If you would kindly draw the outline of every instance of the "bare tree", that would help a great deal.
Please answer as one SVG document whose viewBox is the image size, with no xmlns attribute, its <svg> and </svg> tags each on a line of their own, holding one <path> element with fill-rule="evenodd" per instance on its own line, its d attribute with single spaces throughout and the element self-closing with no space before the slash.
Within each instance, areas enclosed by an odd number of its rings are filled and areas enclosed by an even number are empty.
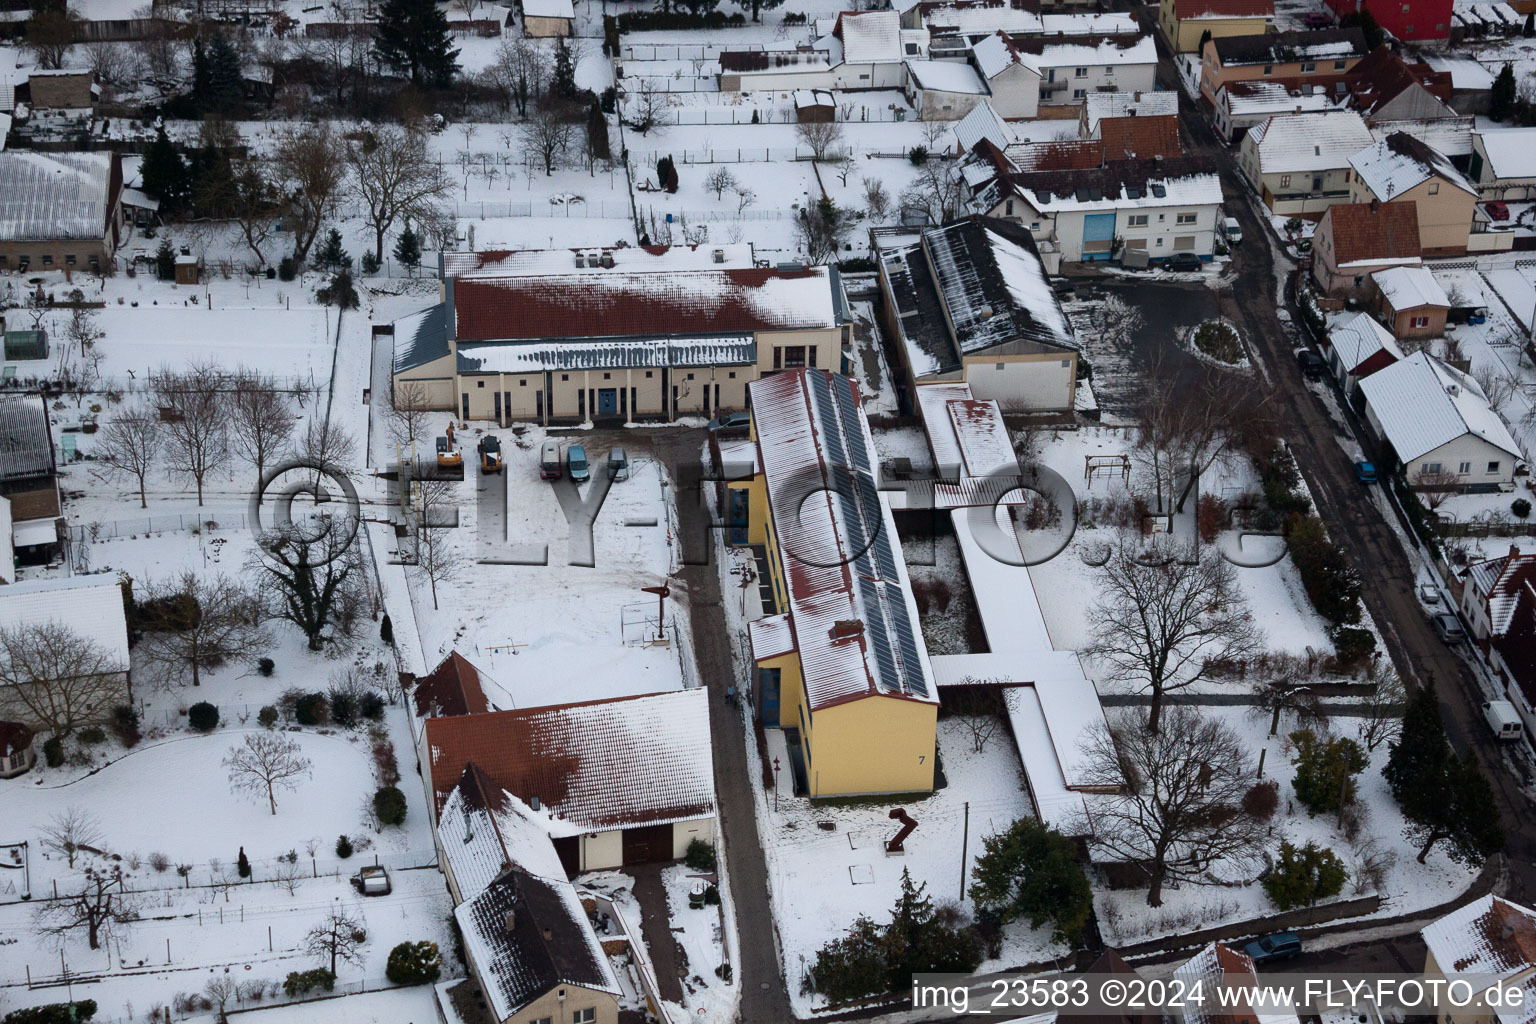
<svg viewBox="0 0 1536 1024">
<path fill-rule="evenodd" d="M 89 65 L 99 81 L 110 86 L 117 86 L 129 81 L 133 74 L 133 62 L 129 49 L 116 42 L 97 41 L 87 44 Z"/>
<path fill-rule="evenodd" d="M 480 5 L 481 0 L 454 0 L 454 7 L 465 15 L 466 19 L 473 20 L 475 12 Z"/>
<path fill-rule="evenodd" d="M 348 142 L 345 163 L 350 167 L 352 193 L 364 207 L 364 217 L 375 233 L 375 259 L 383 260 L 385 239 L 397 219 L 404 217 L 424 218 L 437 202 L 449 195 L 450 185 L 438 164 L 427 152 L 424 138 L 417 132 L 401 127 L 383 126 L 368 134 L 360 142 Z"/>
<path fill-rule="evenodd" d="M 1518 389 L 1518 382 L 1501 368 L 1486 364 L 1472 370 L 1472 378 L 1483 392 L 1489 403 L 1495 410 L 1499 410 L 1511 399 Z"/>
<path fill-rule="evenodd" d="M 54 815 L 48 824 L 41 829 L 43 847 L 65 856 L 70 869 L 74 869 L 77 856 L 84 848 L 99 849 L 103 845 L 104 837 L 99 818 L 77 805 L 70 805 L 62 811 Z"/>
<path fill-rule="evenodd" d="M 1165 694 L 1188 686 L 1205 676 L 1213 664 L 1245 658 L 1261 648 L 1262 632 L 1254 625 L 1236 581 L 1232 566 L 1213 548 L 1202 547 L 1193 562 L 1180 559 L 1170 547 L 1155 545 L 1143 554 L 1122 546 L 1097 572 L 1101 598 L 1090 615 L 1096 624 L 1092 642 L 1084 651 L 1109 666 L 1119 677 L 1140 683 L 1151 695 L 1147 726 L 1149 732 L 1158 732 Z"/>
<path fill-rule="evenodd" d="M 485 71 L 487 78 L 504 98 L 506 105 L 516 104 L 519 117 L 526 117 L 530 99 L 540 96 L 552 74 L 553 66 L 552 55 L 531 39 L 503 37 L 492 62 Z"/>
<path fill-rule="evenodd" d="M 141 500 L 141 508 L 147 508 L 146 478 L 155 463 L 163 442 L 161 423 L 156 415 L 141 403 L 136 404 L 115 414 L 98 433 L 94 450 L 97 458 L 113 474 L 129 477 L 137 482 Z"/>
<path fill-rule="evenodd" d="M 327 528 L 316 534 L 297 524 L 263 533 L 258 552 L 254 553 L 248 565 L 267 603 L 269 615 L 294 623 L 304 632 L 310 649 L 319 651 L 332 636 L 328 630 L 345 628 L 348 609 L 362 573 L 362 565 L 355 539 L 356 528 L 333 517 Z"/>
<path fill-rule="evenodd" d="M 429 584 L 436 610 L 438 606 L 438 586 L 459 579 L 465 565 L 462 554 L 454 543 L 446 521 L 454 501 L 454 491 L 451 481 L 424 479 L 417 483 L 418 498 L 415 569 Z"/>
<path fill-rule="evenodd" d="M 744 186 L 740 186 L 736 189 L 737 201 L 737 213 L 739 218 L 744 213 L 746 209 L 754 204 L 757 198 L 754 190 Z"/>
<path fill-rule="evenodd" d="M 944 705 L 946 713 L 963 725 L 972 743 L 973 753 L 982 754 L 988 742 L 1002 732 L 1004 710 L 1000 693 L 995 687 L 987 688 L 977 679 L 967 676 L 953 692 L 953 696 L 946 695 Z"/>
<path fill-rule="evenodd" d="M 239 984 L 235 977 L 227 974 L 212 976 L 205 985 L 204 994 L 215 1009 L 220 1021 L 227 1020 L 226 1013 L 226 1008 L 229 1001 L 237 996 Z"/>
<path fill-rule="evenodd" d="M 312 762 L 304 757 L 297 742 L 280 733 L 261 732 L 247 734 L 242 745 L 233 746 L 222 762 L 228 770 L 228 778 L 233 789 L 247 792 L 257 797 L 266 795 L 272 814 L 276 814 L 275 790 L 279 788 L 291 791 L 296 790 L 300 779 L 312 777 Z"/>
<path fill-rule="evenodd" d="M 200 686 L 201 671 L 253 656 L 270 644 L 270 636 L 261 624 L 262 613 L 257 598 L 236 580 L 222 574 L 185 571 L 175 578 L 150 585 L 147 591 L 160 615 L 144 623 L 144 635 L 136 649 L 141 660 L 158 667 L 167 680 L 183 681 L 189 673 L 192 686 Z"/>
<path fill-rule="evenodd" d="M 857 166 L 856 161 L 851 151 L 843 153 L 835 162 L 834 168 L 843 186 L 847 186 L 849 177 Z"/>
<path fill-rule="evenodd" d="M 255 257 L 257 268 L 265 267 L 268 262 L 262 248 L 276 229 L 276 219 L 284 207 L 283 199 L 278 190 L 267 177 L 262 164 L 254 159 L 246 158 L 238 161 L 234 170 L 234 178 L 229 190 L 230 200 L 228 207 L 231 218 L 239 228 L 247 247 Z"/>
<path fill-rule="evenodd" d="M 959 174 L 945 161 L 930 159 L 922 164 L 915 179 L 899 196 L 902 209 L 923 212 L 930 223 L 941 224 L 955 218 L 963 206 L 965 191 Z"/>
<path fill-rule="evenodd" d="M 932 153 L 938 153 L 941 149 L 940 143 L 944 140 L 945 135 L 949 132 L 950 122 L 939 120 L 931 120 L 922 122 L 921 133 L 926 147 Z"/>
<path fill-rule="evenodd" d="M 81 18 L 62 4 L 56 8 L 38 5 L 26 23 L 26 43 L 41 70 L 60 70 L 64 68 L 69 52 L 81 38 Z"/>
<path fill-rule="evenodd" d="M 1403 715 L 1407 697 L 1403 682 L 1388 659 L 1380 659 L 1367 670 L 1367 681 L 1374 685 L 1369 694 L 1361 701 L 1360 720 L 1357 731 L 1360 742 L 1371 752 L 1384 743 L 1392 743 L 1401 732 Z"/>
<path fill-rule="evenodd" d="M 1268 714 L 1270 718 L 1269 736 L 1273 737 L 1277 733 L 1282 715 L 1289 713 L 1296 717 L 1298 724 L 1314 724 L 1324 720 L 1323 703 L 1311 690 L 1288 679 L 1271 679 L 1262 683 L 1255 691 L 1253 710 L 1258 715 Z"/>
<path fill-rule="evenodd" d="M 1269 394 L 1253 387 L 1247 378 L 1202 361 L 1193 366 L 1177 367 L 1157 360 L 1148 372 L 1148 396 L 1157 396 L 1144 404 L 1137 451 L 1150 470 L 1155 486 L 1155 512 L 1184 512 L 1189 498 L 1195 497 L 1200 476 L 1252 445 L 1251 439 L 1269 434 Z"/>
<path fill-rule="evenodd" d="M 316 416 L 309 420 L 302 435 L 295 440 L 294 453 L 298 457 L 325 465 L 339 472 L 347 473 L 354 467 L 357 456 L 356 440 L 338 422 L 328 417 Z"/>
<path fill-rule="evenodd" d="M 243 368 L 236 373 L 233 390 L 228 396 L 229 430 L 231 444 L 235 451 L 255 468 L 258 480 L 262 478 L 269 461 L 289 444 L 294 428 L 294 417 L 288 398 L 272 376 Z"/>
<path fill-rule="evenodd" d="M 575 138 L 577 129 L 574 119 L 574 108 L 558 100 L 550 99 L 536 105 L 532 115 L 521 125 L 520 132 L 525 151 L 535 154 L 545 170 L 546 176 L 551 175 Z"/>
<path fill-rule="evenodd" d="M 809 148 L 815 161 L 820 161 L 826 158 L 828 154 L 844 137 L 843 126 L 833 120 L 824 122 L 803 122 L 796 125 L 795 132 L 797 139 Z"/>
<path fill-rule="evenodd" d="M 389 420 L 389 430 L 396 443 L 407 449 L 424 441 L 431 434 L 428 422 L 429 406 L 427 387 L 422 381 L 397 381 L 392 388 L 392 402 Z"/>
<path fill-rule="evenodd" d="M 114 937 L 118 929 L 137 919 L 138 907 L 134 897 L 124 889 L 121 865 L 114 865 L 110 870 L 86 867 L 78 891 L 66 894 L 57 899 L 44 901 L 36 908 L 34 921 L 39 931 L 54 936 L 61 944 L 77 929 L 86 929 L 90 949 L 100 949 L 102 940 Z"/>
<path fill-rule="evenodd" d="M 829 199 L 824 198 L 800 211 L 795 221 L 795 238 L 798 246 L 812 264 L 823 264 L 835 262 L 852 225 L 848 214 Z"/>
<path fill-rule="evenodd" d="M 114 706 L 126 698 L 125 674 L 129 666 L 120 663 L 114 653 L 60 621 L 0 628 L 0 717 L 39 723 L 57 736 L 67 736 L 78 726 L 104 721 Z"/>
<path fill-rule="evenodd" d="M 1129 716 L 1118 718 L 1112 727 L 1096 726 L 1088 736 L 1083 780 L 1090 786 L 1105 789 L 1120 787 L 1120 796 L 1097 799 L 1081 824 L 1091 846 L 1111 859 L 1143 865 L 1149 878 L 1148 906 L 1161 906 L 1163 885 L 1168 881 L 1199 883 L 1212 881 L 1212 867 L 1220 860 L 1243 860 L 1257 853 L 1264 831 L 1262 824 L 1242 811 L 1242 799 L 1253 778 L 1246 742 L 1220 720 L 1204 719 L 1191 708 L 1177 707 L 1169 709 L 1163 729 L 1153 733 Z"/>
<path fill-rule="evenodd" d="M 220 390 L 222 386 L 220 371 L 212 364 L 196 364 L 181 372 L 162 369 L 151 375 L 151 382 L 157 400 L 163 410 L 166 462 L 172 470 L 192 477 L 196 484 L 199 506 L 203 505 L 204 484 L 208 475 L 227 465 L 229 454 L 227 420 Z"/>
<path fill-rule="evenodd" d="M 723 199 L 723 194 L 728 191 L 734 191 L 738 186 L 738 181 L 727 167 L 720 166 L 706 177 L 704 184 L 706 190 L 714 193 L 718 201 Z"/>
<path fill-rule="evenodd" d="M 290 896 L 295 895 L 302 882 L 308 877 L 308 873 L 299 863 L 296 856 L 285 856 L 279 858 L 272 874 L 272 880 Z"/>
<path fill-rule="evenodd" d="M 329 961 L 329 970 L 334 976 L 339 960 L 361 967 L 364 961 L 362 948 L 366 941 L 366 931 L 362 922 L 352 917 L 340 906 L 333 906 L 325 919 L 309 930 L 305 937 L 304 948 L 307 955 Z"/>
<path fill-rule="evenodd" d="M 666 94 L 657 90 L 649 79 L 644 79 L 637 92 L 629 98 L 622 111 L 623 123 L 643 136 L 663 126 L 667 104 Z"/>
<path fill-rule="evenodd" d="M 1457 474 L 1442 470 L 1433 472 L 1421 469 L 1413 473 L 1412 480 L 1413 488 L 1423 496 L 1426 505 L 1432 510 L 1437 509 L 1447 500 L 1462 489 Z"/>
<path fill-rule="evenodd" d="M 272 160 L 272 170 L 284 198 L 284 207 L 293 224 L 294 257 L 301 261 L 306 258 L 321 228 L 323 222 L 338 198 L 345 181 L 347 165 L 339 141 L 332 132 L 328 121 L 322 120 L 306 124 L 288 126 L 280 131 Z"/>
</svg>

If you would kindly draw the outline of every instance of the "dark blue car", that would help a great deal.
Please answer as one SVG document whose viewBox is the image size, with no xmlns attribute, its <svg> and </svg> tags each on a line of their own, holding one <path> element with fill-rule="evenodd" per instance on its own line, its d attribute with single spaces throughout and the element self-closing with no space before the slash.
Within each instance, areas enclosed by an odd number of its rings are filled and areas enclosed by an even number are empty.
<svg viewBox="0 0 1536 1024">
<path fill-rule="evenodd" d="M 1296 957 L 1303 950 L 1300 938 L 1293 932 L 1278 932 L 1245 944 L 1244 951 L 1254 962 L 1257 967 Z"/>
</svg>

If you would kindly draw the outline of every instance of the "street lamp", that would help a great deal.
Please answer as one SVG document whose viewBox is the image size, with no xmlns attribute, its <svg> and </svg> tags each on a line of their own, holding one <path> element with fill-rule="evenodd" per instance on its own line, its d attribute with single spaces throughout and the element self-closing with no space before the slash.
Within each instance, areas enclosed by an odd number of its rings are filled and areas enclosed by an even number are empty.
<svg viewBox="0 0 1536 1024">
<path fill-rule="evenodd" d="M 775 800 L 774 807 L 776 813 L 778 809 L 778 779 L 780 768 L 780 760 L 776 755 L 773 760 L 774 780 L 774 792 Z"/>
</svg>

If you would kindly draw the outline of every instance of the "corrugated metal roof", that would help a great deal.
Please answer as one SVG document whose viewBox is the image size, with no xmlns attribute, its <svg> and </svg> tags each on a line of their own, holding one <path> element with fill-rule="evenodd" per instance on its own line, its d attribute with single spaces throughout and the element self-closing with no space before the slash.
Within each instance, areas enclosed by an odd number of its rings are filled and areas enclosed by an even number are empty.
<svg viewBox="0 0 1536 1024">
<path fill-rule="evenodd" d="M 754 335 L 719 337 L 630 338 L 574 342 L 461 342 L 456 352 L 459 373 L 521 373 L 580 370 L 735 365 L 751 365 L 757 360 Z"/>
<path fill-rule="evenodd" d="M 986 139 L 1000 150 L 1006 149 L 1014 140 L 1014 134 L 1007 124 L 996 112 L 987 99 L 980 102 L 963 118 L 956 122 L 953 129 L 957 143 L 967 152 L 973 151 L 981 140 Z"/>
<path fill-rule="evenodd" d="M 1427 306 L 1450 308 L 1450 301 L 1444 290 L 1435 279 L 1431 271 L 1421 266 L 1401 266 L 1375 272 L 1371 276 L 1372 281 L 1393 310 L 1400 311 Z"/>
<path fill-rule="evenodd" d="M 106 232 L 113 154 L 103 152 L 81 153 L 43 153 L 32 151 L 12 150 L 0 153 L 0 240 L 81 239 L 101 239 Z"/>
<path fill-rule="evenodd" d="M 1407 463 L 1469 433 L 1519 458 L 1520 447 L 1496 412 L 1492 410 L 1478 385 L 1471 379 L 1421 351 L 1375 373 L 1361 381 L 1360 388 L 1402 463 Z"/>
<path fill-rule="evenodd" d="M 748 623 L 749 639 L 754 660 L 761 661 L 791 653 L 796 649 L 792 620 L 787 613 L 761 617 Z"/>
<path fill-rule="evenodd" d="M 397 373 L 420 366 L 450 354 L 448 319 L 448 307 L 446 303 L 439 303 L 394 322 L 394 338 L 393 371 Z"/>
</svg>

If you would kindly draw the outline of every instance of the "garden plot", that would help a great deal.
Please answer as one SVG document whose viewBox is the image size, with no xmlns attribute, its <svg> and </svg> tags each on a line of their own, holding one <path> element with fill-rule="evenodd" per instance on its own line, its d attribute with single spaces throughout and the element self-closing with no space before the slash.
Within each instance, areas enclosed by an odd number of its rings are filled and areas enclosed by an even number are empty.
<svg viewBox="0 0 1536 1024">
<path fill-rule="evenodd" d="M 1335 852 L 1351 872 L 1340 899 L 1377 892 L 1384 898 L 1372 917 L 1394 917 L 1448 903 L 1471 884 L 1478 871 L 1454 863 L 1439 846 L 1431 852 L 1424 865 L 1417 863 L 1417 847 L 1403 837 L 1404 820 L 1381 773 L 1390 751 L 1384 742 L 1372 753 L 1369 766 L 1356 778 L 1358 823 L 1342 829 L 1333 813 L 1310 816 L 1293 795 L 1292 745 L 1286 735 L 1298 727 L 1285 717 L 1276 737 L 1268 736 L 1270 716 L 1239 708 L 1201 709 L 1236 730 L 1255 760 L 1265 750 L 1264 777 L 1279 782 L 1280 803 L 1273 819 L 1274 836 L 1266 852 L 1277 853 L 1281 839 L 1301 846 L 1310 840 Z M 1145 889 L 1111 891 L 1095 886 L 1095 904 L 1103 937 L 1110 945 L 1127 944 L 1186 932 L 1216 924 L 1260 918 L 1276 911 L 1261 885 L 1260 884 L 1165 887 L 1163 907 L 1148 908 Z M 1333 735 L 1356 738 L 1359 719 L 1330 718 Z"/>
<path fill-rule="evenodd" d="M 754 785 L 773 902 L 792 1005 L 802 1017 L 815 1008 L 818 998 L 801 992 L 801 984 L 819 948 L 842 935 L 861 913 L 885 924 L 898 894 L 904 868 L 938 906 L 957 903 L 966 914 L 974 908 L 959 898 L 962 845 L 973 865 L 984 837 L 1002 831 L 1019 818 L 1033 815 L 1015 748 L 1005 735 L 995 736 L 978 755 L 964 726 L 951 719 L 940 719 L 937 744 L 948 786 L 930 796 L 899 803 L 919 825 L 907 840 L 905 856 L 887 856 L 882 846 L 900 827 L 888 817 L 894 800 L 829 801 L 818 804 L 789 795 L 790 781 L 785 772 L 776 808 L 774 793 Z M 1049 929 L 1030 929 L 1025 921 L 1006 926 L 1001 957 L 981 965 L 983 971 L 1019 966 L 1068 952 L 1067 945 L 1051 941 Z M 767 730 L 768 756 L 788 764 L 788 752 L 779 730 Z M 757 751 L 748 751 L 755 765 Z"/>
</svg>

